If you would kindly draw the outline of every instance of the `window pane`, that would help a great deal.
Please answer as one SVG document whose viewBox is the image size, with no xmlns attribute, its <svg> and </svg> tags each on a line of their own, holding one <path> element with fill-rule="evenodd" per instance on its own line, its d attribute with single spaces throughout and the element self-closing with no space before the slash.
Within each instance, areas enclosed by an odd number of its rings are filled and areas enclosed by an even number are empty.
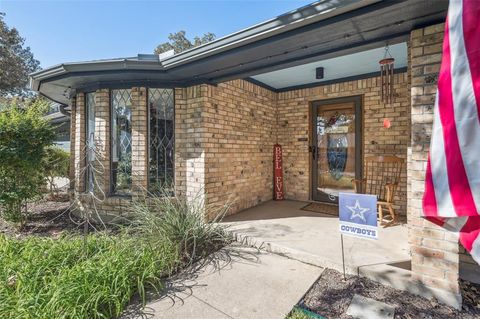
<svg viewBox="0 0 480 319">
<path fill-rule="evenodd" d="M 119 90 L 111 90 L 112 125 L 111 144 L 111 161 L 112 165 L 111 170 L 111 177 L 112 193 L 120 195 L 129 195 L 131 188 L 131 101 L 131 91 L 128 89 L 123 89 Z"/>
<path fill-rule="evenodd" d="M 149 191 L 156 193 L 163 189 L 169 192 L 173 190 L 174 170 L 174 93 L 173 89 L 149 88 L 148 93 L 149 115 Z"/>
<path fill-rule="evenodd" d="M 93 163 L 95 159 L 95 93 L 93 92 L 91 93 L 86 93 L 85 98 L 86 110 L 87 114 L 86 141 L 86 190 L 89 192 L 93 192 L 94 186 Z"/>
</svg>

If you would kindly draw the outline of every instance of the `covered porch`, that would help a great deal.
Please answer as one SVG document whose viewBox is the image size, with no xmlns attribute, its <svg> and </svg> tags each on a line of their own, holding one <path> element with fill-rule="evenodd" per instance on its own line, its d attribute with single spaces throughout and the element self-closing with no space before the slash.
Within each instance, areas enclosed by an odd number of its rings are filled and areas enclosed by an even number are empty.
<svg viewBox="0 0 480 319">
<path fill-rule="evenodd" d="M 383 190 L 389 183 L 394 189 L 392 208 L 408 225 L 402 224 L 381 229 L 378 242 L 345 238 L 345 260 L 348 273 L 360 273 L 392 285 L 401 284 L 425 296 L 433 296 L 458 307 L 461 301 L 458 282 L 462 263 L 477 266 L 459 246 L 455 235 L 421 218 L 421 204 L 433 116 L 432 112 L 441 54 L 446 1 L 330 1 L 318 2 L 210 43 L 172 56 L 139 55 L 135 57 L 59 65 L 32 75 L 32 87 L 48 97 L 72 107 L 72 174 L 75 178 L 74 195 L 85 191 L 84 152 L 87 133 L 86 121 L 91 122 L 100 147 L 105 173 L 102 177 L 101 190 L 108 195 L 101 210 L 123 214 L 130 200 L 152 185 L 173 183 L 175 194 L 189 198 L 202 197 L 208 207 L 229 204 L 231 215 L 225 220 L 236 234 L 246 242 L 311 264 L 343 270 L 337 217 L 301 210 L 308 200 L 336 204 L 339 192 L 355 192 L 357 185 L 351 182 L 368 179 L 366 165 L 370 158 L 394 157 L 402 162 L 399 174 L 387 174 L 377 185 Z M 283 188 L 286 202 L 271 202 L 274 186 L 272 151 L 275 144 L 280 144 L 283 151 Z M 379 61 L 391 56 L 394 60 L 388 87 L 380 73 Z M 114 147 L 121 137 L 128 137 L 124 151 Z M 119 167 L 124 167 L 123 179 L 115 178 Z M 88 108 L 95 105 L 95 115 L 90 119 Z M 129 110 L 126 114 L 116 112 L 125 108 Z M 122 124 L 121 130 L 115 129 L 117 122 Z M 126 182 L 118 188 L 119 179 Z"/>
<path fill-rule="evenodd" d="M 339 229 L 339 221 L 337 216 L 303 210 L 308 203 L 303 201 L 283 200 L 285 201 L 269 201 L 231 216 L 227 216 L 223 222 L 229 225 L 230 229 L 237 237 L 241 241 L 249 245 L 313 265 L 335 269 L 339 271 L 343 271 L 341 240 Z M 378 240 L 361 239 L 344 236 L 344 249 L 346 272 L 352 274 L 359 274 L 392 286 L 399 289 L 405 289 L 411 276 L 410 272 L 411 266 L 410 248 L 408 242 L 408 229 L 406 223 L 399 222 L 395 225 L 384 228 L 379 228 Z"/>
<path fill-rule="evenodd" d="M 339 217 L 328 213 L 321 213 L 308 211 L 303 208 L 312 202 L 289 200 L 276 201 L 271 200 L 229 216 L 225 217 L 222 222 L 228 225 L 229 229 L 236 237 L 238 241 L 261 250 L 281 255 L 311 265 L 343 271 L 342 254 L 342 244 L 339 229 Z M 398 223 L 384 228 L 378 227 L 378 240 L 361 239 L 343 235 L 343 242 L 346 273 L 366 277 L 399 290 L 403 290 L 429 298 L 435 298 L 447 304 L 452 304 L 451 295 L 442 291 L 425 287 L 420 281 L 416 280 L 416 275 L 412 268 L 415 264 L 416 255 L 412 257 L 411 246 L 409 239 L 409 225 L 405 219 L 401 219 Z M 469 282 L 480 283 L 478 266 L 463 261 L 459 266 L 458 277 Z"/>
</svg>

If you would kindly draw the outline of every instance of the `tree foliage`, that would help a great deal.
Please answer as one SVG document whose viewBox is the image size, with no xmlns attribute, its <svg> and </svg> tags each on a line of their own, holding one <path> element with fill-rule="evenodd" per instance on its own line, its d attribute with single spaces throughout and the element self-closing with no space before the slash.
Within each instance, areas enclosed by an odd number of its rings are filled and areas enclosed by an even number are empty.
<svg viewBox="0 0 480 319">
<path fill-rule="evenodd" d="M 54 130 L 48 120 L 42 117 L 48 105 L 44 100 L 38 99 L 26 108 L 22 108 L 14 104 L 0 113 L 0 211 L 5 219 L 17 222 L 23 221 L 22 206 L 27 200 L 31 200 L 40 194 L 45 181 L 42 162 L 46 153 L 46 147 L 52 143 L 55 135 Z"/>
<path fill-rule="evenodd" d="M 8 27 L 4 20 L 5 13 L 0 12 L 0 96 L 13 95 L 23 95 L 27 93 L 28 74 L 35 71 L 40 70 L 39 61 L 35 59 L 29 47 L 25 47 L 25 39 L 21 37 L 17 29 Z"/>
<path fill-rule="evenodd" d="M 209 32 L 205 33 L 202 37 L 197 37 L 199 36 L 194 37 L 193 42 L 189 40 L 186 36 L 186 32 L 182 30 L 175 33 L 170 33 L 168 37 L 169 41 L 161 44 L 154 50 L 155 54 L 159 54 L 173 49 L 176 54 L 189 49 L 215 40 L 216 36 L 215 34 Z"/>
</svg>

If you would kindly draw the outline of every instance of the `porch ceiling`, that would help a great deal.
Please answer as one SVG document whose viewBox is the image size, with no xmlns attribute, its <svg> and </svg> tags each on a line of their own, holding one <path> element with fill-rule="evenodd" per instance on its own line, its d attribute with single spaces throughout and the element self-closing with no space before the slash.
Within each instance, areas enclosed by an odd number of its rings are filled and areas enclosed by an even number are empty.
<svg viewBox="0 0 480 319">
<path fill-rule="evenodd" d="M 378 72 L 379 68 L 378 61 L 385 55 L 385 47 L 378 48 L 365 51 L 309 63 L 280 70 L 265 73 L 253 76 L 251 78 L 277 90 L 310 84 L 329 82 L 338 79 L 343 79 Z M 395 59 L 395 69 L 407 67 L 407 44 L 403 42 L 389 47 L 389 52 Z M 324 79 L 316 79 L 315 69 L 319 67 L 324 67 Z"/>
<path fill-rule="evenodd" d="M 369 50 L 381 47 L 388 43 L 392 45 L 408 41 L 411 30 L 445 21 L 448 4 L 447 0 L 426 1 L 422 0 L 401 0 L 389 1 L 378 2 L 323 20 L 282 33 L 241 47 L 224 53 L 220 56 L 213 56 L 197 61 L 196 65 L 191 67 L 199 71 L 197 76 L 202 77 L 214 82 L 220 82 L 233 79 L 244 78 L 304 64 Z M 207 65 L 214 68 L 213 70 L 207 70 Z"/>
</svg>

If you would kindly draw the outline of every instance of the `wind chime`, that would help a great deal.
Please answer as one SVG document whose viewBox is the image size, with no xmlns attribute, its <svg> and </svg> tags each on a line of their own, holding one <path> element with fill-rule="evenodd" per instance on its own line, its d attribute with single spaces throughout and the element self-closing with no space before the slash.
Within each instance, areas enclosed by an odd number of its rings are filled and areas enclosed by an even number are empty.
<svg viewBox="0 0 480 319">
<path fill-rule="evenodd" d="M 380 66 L 381 88 L 381 96 L 382 102 L 386 104 L 393 103 L 394 93 L 393 95 L 394 79 L 394 63 L 395 59 L 391 56 L 388 45 L 385 48 L 385 53 L 383 58 L 379 62 Z"/>
</svg>

